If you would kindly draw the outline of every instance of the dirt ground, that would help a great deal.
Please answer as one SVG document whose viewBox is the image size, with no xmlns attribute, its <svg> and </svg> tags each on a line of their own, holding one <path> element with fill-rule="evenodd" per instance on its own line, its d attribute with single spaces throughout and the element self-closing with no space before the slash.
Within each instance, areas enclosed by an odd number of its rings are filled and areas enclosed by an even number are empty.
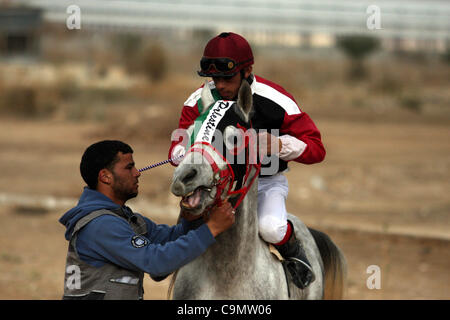
<svg viewBox="0 0 450 320">
<path fill-rule="evenodd" d="M 322 134 L 328 152 L 325 162 L 313 166 L 293 165 L 287 175 L 290 185 L 288 209 L 310 226 L 327 233 L 344 252 L 348 265 L 347 299 L 450 299 L 450 198 L 450 127 L 446 123 L 370 121 L 363 119 L 349 121 L 319 115 L 314 119 Z M 81 154 L 88 145 L 103 138 L 126 140 L 135 149 L 134 157 L 138 167 L 166 159 L 167 140 L 159 139 L 125 138 L 118 133 L 101 131 L 99 122 L 0 120 L 0 165 L 2 172 L 0 181 L 0 299 L 60 299 L 62 295 L 65 259 L 67 244 L 64 238 L 64 227 L 58 223 L 59 217 L 76 202 L 83 186 L 78 169 Z M 131 207 L 159 223 L 173 224 L 176 220 L 178 199 L 168 192 L 173 168 L 167 165 L 146 172 L 141 178 L 139 197 L 129 203 Z M 157 283 L 145 277 L 145 299 L 166 299 L 169 280 Z M 366 282 L 370 275 L 366 269 L 372 265 L 379 266 L 381 271 L 381 289 L 368 289 Z"/>
<path fill-rule="evenodd" d="M 450 299 L 450 81 L 450 65 L 439 58 L 428 59 L 424 54 L 383 54 L 365 61 L 368 73 L 363 81 L 348 80 L 348 60 L 338 52 L 305 53 L 298 51 L 269 53 L 265 48 L 255 47 L 255 73 L 283 86 L 296 97 L 302 110 L 309 114 L 320 130 L 327 154 L 323 163 L 311 165 L 293 164 L 287 175 L 290 187 L 287 208 L 309 226 L 327 233 L 343 251 L 348 265 L 346 299 Z M 57 26 L 56 36 L 47 30 L 43 41 L 42 60 L 37 62 L 0 61 L 0 244 L 0 299 L 60 299 L 62 295 L 67 242 L 64 238 L 64 228 L 58 221 L 59 217 L 76 203 L 84 185 L 79 173 L 80 158 L 86 147 L 102 139 L 120 139 L 132 145 L 137 168 L 166 159 L 171 132 L 177 125 L 182 102 L 204 81 L 195 75 L 203 48 L 165 45 L 167 74 L 160 82 L 147 79 L 141 74 L 129 71 L 123 64 L 132 60 L 125 50 L 121 57 L 115 46 L 104 46 L 105 35 L 86 32 L 66 33 Z M 179 201 L 169 190 L 173 167 L 165 165 L 146 172 L 141 176 L 139 197 L 127 203 L 136 211 L 159 223 L 174 224 L 177 218 Z M 145 299 L 166 299 L 169 279 L 157 283 L 145 277 Z M 372 265 L 380 267 L 381 285 L 380 289 L 369 289 L 367 283 Z"/>
</svg>

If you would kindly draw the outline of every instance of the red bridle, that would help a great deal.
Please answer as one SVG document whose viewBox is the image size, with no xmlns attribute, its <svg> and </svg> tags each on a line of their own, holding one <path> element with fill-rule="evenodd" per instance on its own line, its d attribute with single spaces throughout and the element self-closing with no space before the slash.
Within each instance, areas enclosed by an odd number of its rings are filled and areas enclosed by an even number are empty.
<svg viewBox="0 0 450 320">
<path fill-rule="evenodd" d="M 225 157 L 213 147 L 210 143 L 200 141 L 193 144 L 186 154 L 193 152 L 198 152 L 208 161 L 213 171 L 213 177 L 214 181 L 211 187 L 216 187 L 216 191 L 215 200 L 213 204 L 219 206 L 222 204 L 222 193 L 226 190 L 225 198 L 233 197 L 239 194 L 239 197 L 234 206 L 234 210 L 238 207 L 248 192 L 259 173 L 261 168 L 260 162 L 255 164 L 251 163 L 246 163 L 246 171 L 241 188 L 237 190 L 231 190 L 232 188 L 235 177 L 232 167 Z M 198 147 L 198 145 L 203 145 L 207 146 L 226 163 L 226 169 L 220 170 L 213 157 L 205 148 Z M 250 177 L 252 169 L 254 169 L 254 174 Z"/>
</svg>

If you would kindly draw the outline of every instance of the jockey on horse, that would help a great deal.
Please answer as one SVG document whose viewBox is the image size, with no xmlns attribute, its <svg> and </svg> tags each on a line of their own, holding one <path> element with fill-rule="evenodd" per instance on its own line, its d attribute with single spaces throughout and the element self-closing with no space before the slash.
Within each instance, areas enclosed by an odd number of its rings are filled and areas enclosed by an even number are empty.
<svg viewBox="0 0 450 320">
<path fill-rule="evenodd" d="M 271 163 L 263 167 L 260 174 L 258 188 L 258 212 L 259 234 L 265 241 L 273 244 L 287 261 L 287 266 L 296 285 L 301 289 L 308 287 L 315 277 L 302 245 L 295 235 L 293 224 L 287 219 L 286 200 L 288 193 L 288 182 L 284 174 L 288 169 L 288 162 L 311 164 L 321 162 L 326 156 L 320 133 L 310 117 L 300 109 L 292 95 L 280 86 L 252 73 L 254 58 L 250 44 L 241 36 L 232 32 L 220 34 L 209 41 L 205 48 L 200 64 L 201 70 L 197 73 L 203 77 L 212 77 L 208 84 L 215 100 L 236 100 L 242 81 L 248 81 L 252 91 L 254 112 L 251 116 L 251 122 L 254 129 L 262 131 L 258 136 L 260 154 L 271 156 Z M 201 101 L 201 87 L 185 101 L 179 122 L 179 129 L 186 129 L 194 123 L 204 107 Z M 179 157 L 185 153 L 186 142 L 181 139 L 173 141 L 169 151 L 169 159 Z M 171 163 L 177 165 L 177 160 Z"/>
</svg>

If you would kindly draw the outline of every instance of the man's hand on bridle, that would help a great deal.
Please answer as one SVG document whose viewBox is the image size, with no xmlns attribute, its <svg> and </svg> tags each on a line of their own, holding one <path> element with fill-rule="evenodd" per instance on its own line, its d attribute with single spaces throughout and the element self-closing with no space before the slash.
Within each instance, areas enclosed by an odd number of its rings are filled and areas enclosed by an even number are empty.
<svg viewBox="0 0 450 320">
<path fill-rule="evenodd" d="M 190 222 L 196 220 L 197 220 L 203 217 L 204 216 L 203 214 L 199 215 L 194 215 L 185 210 L 181 209 L 180 216 L 181 214 L 181 217 Z"/>
<path fill-rule="evenodd" d="M 214 237 L 231 227 L 235 221 L 235 210 L 232 206 L 226 198 L 219 206 L 215 206 L 211 209 L 208 209 L 200 215 L 194 215 L 185 210 L 181 209 L 180 216 L 186 220 L 191 222 L 202 218 L 209 228 L 211 232 Z"/>
<path fill-rule="evenodd" d="M 220 205 L 213 208 L 208 216 L 208 221 L 206 222 L 211 232 L 214 237 L 231 227 L 235 221 L 235 210 L 226 198 Z"/>
</svg>

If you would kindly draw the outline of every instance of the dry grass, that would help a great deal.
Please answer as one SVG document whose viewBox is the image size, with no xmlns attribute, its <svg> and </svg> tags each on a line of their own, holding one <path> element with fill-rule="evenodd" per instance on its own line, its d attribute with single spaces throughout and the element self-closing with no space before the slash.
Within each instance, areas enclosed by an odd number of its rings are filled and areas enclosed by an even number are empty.
<svg viewBox="0 0 450 320">
<path fill-rule="evenodd" d="M 204 80 L 196 75 L 199 52 L 186 52 L 176 56 L 176 50 L 168 50 L 163 43 L 155 42 L 153 50 L 167 53 L 165 58 L 166 74 L 157 81 L 150 80 L 135 70 L 138 66 L 131 70 L 123 63 L 120 55 L 112 53 L 103 47 L 96 48 L 90 43 L 85 50 L 92 52 L 92 57 L 71 57 L 66 51 L 65 62 L 55 63 L 50 56 L 49 61 L 39 66 L 1 65 L 0 88 L 4 94 L 0 95 L 0 114 L 9 116 L 35 118 L 54 117 L 78 121 L 92 120 L 108 122 L 115 119 L 118 111 L 125 117 L 133 113 L 155 115 L 159 118 L 165 117 L 161 123 L 168 123 L 171 129 L 178 120 L 178 111 L 182 103 L 194 89 L 201 85 Z M 450 117 L 450 104 L 449 81 L 450 65 L 436 58 L 419 62 L 401 57 L 375 57 L 366 62 L 368 69 L 368 77 L 359 81 L 352 81 L 347 78 L 348 61 L 333 55 L 330 59 L 288 56 L 256 56 L 254 70 L 256 74 L 281 84 L 296 97 L 302 109 L 313 116 L 354 117 L 369 119 L 387 118 L 392 119 L 448 121 Z M 140 52 L 133 54 L 139 56 L 141 51 L 145 53 L 149 45 L 141 46 Z M 153 132 L 157 133 L 169 128 L 157 126 Z M 113 119 L 108 119 L 111 109 L 115 111 Z M 130 120 L 132 132 L 137 124 Z M 142 71 L 152 67 L 142 66 Z M 138 131 L 146 130 L 144 125 Z"/>
</svg>

